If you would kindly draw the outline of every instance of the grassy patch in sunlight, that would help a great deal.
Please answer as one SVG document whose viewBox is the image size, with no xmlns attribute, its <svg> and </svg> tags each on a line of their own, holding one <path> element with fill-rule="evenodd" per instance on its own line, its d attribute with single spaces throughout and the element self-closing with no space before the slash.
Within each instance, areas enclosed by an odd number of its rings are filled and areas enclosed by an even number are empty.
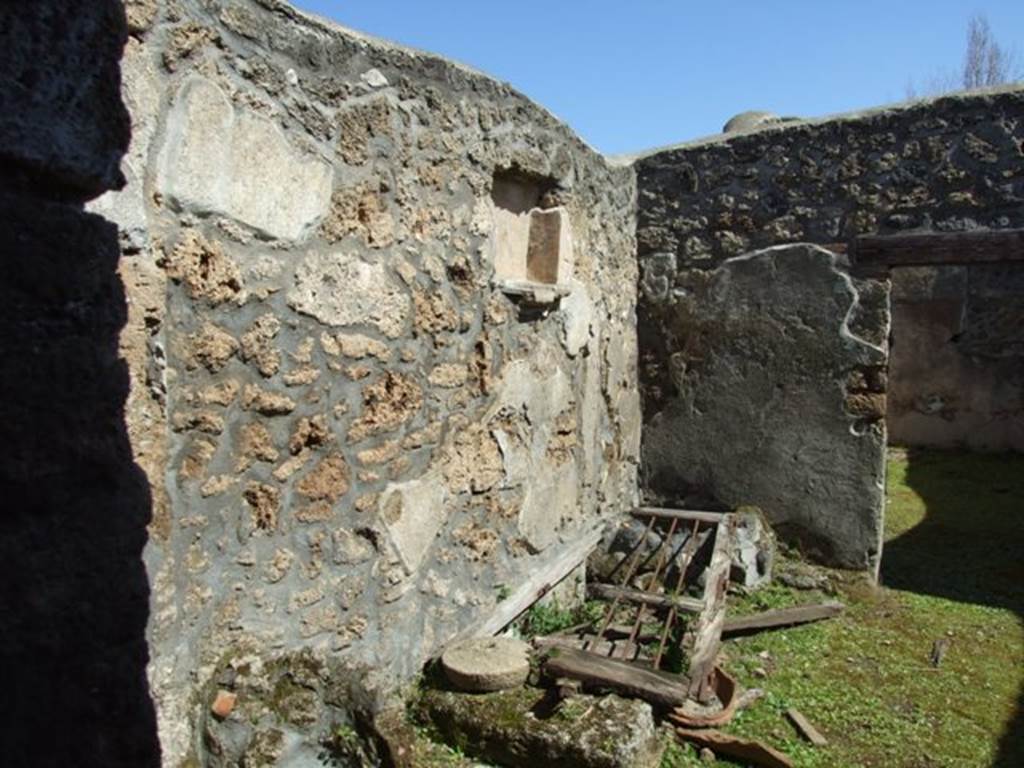
<svg viewBox="0 0 1024 768">
<path fill-rule="evenodd" d="M 980 768 L 994 764 L 1002 736 L 1013 718 L 1024 679 L 1024 634 L 1021 617 L 1024 588 L 1024 536 L 1024 457 L 940 452 L 893 452 L 888 469 L 887 549 L 883 558 L 882 581 L 889 586 L 875 588 L 847 574 L 834 574 L 839 596 L 849 607 L 842 617 L 821 623 L 727 641 L 727 665 L 746 687 L 763 687 L 767 696 L 733 722 L 728 731 L 763 739 L 788 753 L 801 768 L 872 766 L 891 768 Z M 821 593 L 796 592 L 774 584 L 759 599 L 755 594 L 742 600 L 745 612 L 825 599 Z M 829 739 L 829 746 L 817 750 L 804 742 L 783 715 L 790 706 L 800 709 Z M 670 754 L 672 768 L 701 765 L 694 751 L 687 748 Z M 934 640 L 947 639 L 950 647 L 938 669 L 929 664 Z M 1000 765 L 1024 765 L 1024 755 L 1002 752 Z M 1020 751 L 1020 740 L 1009 749 Z"/>
</svg>

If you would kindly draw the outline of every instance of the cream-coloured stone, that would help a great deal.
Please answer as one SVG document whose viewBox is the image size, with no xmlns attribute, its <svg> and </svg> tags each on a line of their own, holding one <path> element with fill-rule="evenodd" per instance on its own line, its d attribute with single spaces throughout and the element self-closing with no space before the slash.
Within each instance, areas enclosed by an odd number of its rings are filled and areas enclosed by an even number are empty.
<svg viewBox="0 0 1024 768">
<path fill-rule="evenodd" d="M 387 87 L 389 83 L 386 77 L 376 68 L 371 68 L 360 75 L 360 78 L 364 83 L 372 88 L 380 88 Z"/>
<path fill-rule="evenodd" d="M 437 366 L 429 373 L 428 380 L 432 385 L 445 388 L 453 388 L 461 386 L 466 382 L 469 372 L 467 366 L 461 363 L 445 363 Z"/>
<path fill-rule="evenodd" d="M 576 356 L 584 347 L 588 346 L 591 338 L 591 325 L 593 314 L 593 305 L 585 286 L 577 280 L 572 280 L 570 284 L 571 292 L 561 300 L 562 328 L 562 340 L 567 352 L 571 356 Z"/>
<path fill-rule="evenodd" d="M 391 353 L 388 347 L 381 341 L 359 334 L 345 334 L 339 333 L 334 337 L 340 354 L 357 359 L 362 359 L 370 356 L 375 357 L 384 362 L 390 361 Z"/>
<path fill-rule="evenodd" d="M 582 455 L 582 471 L 585 484 L 592 486 L 599 485 L 601 473 L 605 464 L 602 458 L 600 448 L 601 426 L 605 423 L 606 405 L 601 393 L 601 360 L 598 354 L 591 354 L 584 361 L 582 406 L 580 410 Z"/>
<path fill-rule="evenodd" d="M 247 110 L 236 110 L 218 86 L 205 78 L 193 76 L 188 78 L 177 93 L 169 115 L 163 143 L 157 159 L 157 187 L 174 205 L 198 213 L 211 213 L 229 216 L 267 236 L 284 240 L 299 240 L 313 230 L 328 210 L 334 170 L 327 163 L 298 151 L 290 145 L 279 127 L 266 118 Z"/>
<path fill-rule="evenodd" d="M 493 208 L 494 223 L 490 241 L 490 256 L 498 282 L 529 283 L 565 286 L 573 276 L 574 259 L 569 216 L 567 210 L 561 207 L 545 210 L 536 208 L 520 212 L 507 209 L 499 205 Z"/>
<path fill-rule="evenodd" d="M 611 408 L 611 414 L 619 428 L 623 455 L 630 458 L 638 456 L 641 435 L 642 413 L 638 390 L 633 383 L 637 380 L 637 369 L 638 359 L 637 338 L 635 330 L 620 327 L 610 335 L 605 351 L 605 392 Z"/>
<path fill-rule="evenodd" d="M 553 431 L 556 417 L 570 406 L 572 399 L 572 386 L 570 380 L 554 362 L 556 354 L 551 348 L 541 347 L 532 358 L 516 360 L 506 366 L 502 376 L 494 385 L 499 396 L 489 412 L 489 417 L 495 425 L 494 436 L 501 451 L 505 478 L 504 487 L 534 484 L 538 477 L 549 475 L 550 470 L 547 446 Z M 524 414 L 525 419 L 508 423 L 503 414 Z"/>
<path fill-rule="evenodd" d="M 521 359 L 508 364 L 500 380 L 495 386 L 499 392 L 498 401 L 491 409 L 494 414 L 505 407 L 514 411 L 525 408 L 530 422 L 535 425 L 547 425 L 569 405 L 572 395 L 571 382 L 561 369 L 554 366 L 550 368 L 527 359 Z"/>
<path fill-rule="evenodd" d="M 407 573 L 412 574 L 419 568 L 448 515 L 447 504 L 447 494 L 443 478 L 437 473 L 431 472 L 415 480 L 398 484 L 392 483 L 382 492 L 379 507 L 379 513 L 390 540 Z"/>
<path fill-rule="evenodd" d="M 396 338 L 405 331 L 410 311 L 410 298 L 383 265 L 367 263 L 354 256 L 336 252 L 310 252 L 297 268 L 293 286 L 287 295 L 287 303 L 296 311 L 309 315 L 329 326 L 373 325 L 390 338 Z"/>
<path fill-rule="evenodd" d="M 530 548 L 535 551 L 541 551 L 555 542 L 564 521 L 571 519 L 576 515 L 579 501 L 579 483 L 575 462 L 568 461 L 556 470 L 538 474 L 532 483 L 528 484 L 518 519 L 518 529 Z"/>
<path fill-rule="evenodd" d="M 120 190 L 111 191 L 86 204 L 86 210 L 103 216 L 118 225 L 123 244 L 127 250 L 140 250 L 149 240 L 143 187 L 149 151 L 159 115 L 160 95 L 158 75 L 147 48 L 132 37 L 126 43 L 121 65 L 123 98 L 131 117 L 131 143 L 121 165 L 127 184 Z"/>
</svg>

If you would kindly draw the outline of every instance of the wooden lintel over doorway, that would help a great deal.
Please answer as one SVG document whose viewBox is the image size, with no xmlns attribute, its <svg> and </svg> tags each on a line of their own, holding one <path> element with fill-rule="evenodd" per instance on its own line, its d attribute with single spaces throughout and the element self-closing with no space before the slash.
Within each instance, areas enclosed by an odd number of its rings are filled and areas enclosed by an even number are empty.
<svg viewBox="0 0 1024 768">
<path fill-rule="evenodd" d="M 1024 229 L 1006 229 L 947 233 L 921 233 L 879 236 L 860 236 L 851 241 L 848 250 L 854 268 L 883 268 L 905 266 L 933 266 L 1024 261 Z"/>
</svg>

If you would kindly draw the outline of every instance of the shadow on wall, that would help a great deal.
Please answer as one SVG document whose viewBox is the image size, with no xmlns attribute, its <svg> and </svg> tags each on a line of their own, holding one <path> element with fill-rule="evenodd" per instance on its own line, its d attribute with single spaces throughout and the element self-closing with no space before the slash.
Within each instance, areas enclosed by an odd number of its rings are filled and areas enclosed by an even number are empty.
<svg viewBox="0 0 1024 768">
<path fill-rule="evenodd" d="M 0 159 L 0 251 L 4 260 L 0 294 L 0 433 L 4 446 L 0 477 L 5 501 L 0 517 L 0 618 L 0 677 L 2 685 L 0 752 L 4 766 L 151 766 L 160 764 L 155 715 L 146 680 L 149 589 L 141 555 L 151 514 L 150 492 L 142 472 L 134 463 L 125 424 L 128 373 L 118 354 L 118 338 L 128 312 L 118 269 L 118 228 L 101 217 L 85 213 L 81 202 L 118 182 L 117 160 L 127 144 L 128 118 L 119 95 L 118 61 L 124 38 L 124 12 L 119 2 L 103 0 L 69 16 L 65 4 L 44 0 L 30 4 L 5 4 L 0 11 Z"/>
<path fill-rule="evenodd" d="M 882 561 L 882 581 L 887 587 L 979 605 L 1011 610 L 1024 621 L 1024 490 L 1024 457 L 1011 454 L 974 455 L 925 449 L 909 449 L 906 484 L 924 500 L 927 512 L 922 522 L 886 544 Z M 1001 737 L 995 768 L 1017 768 L 1024 764 L 1024 689 L 1018 693 L 1016 712 Z"/>
</svg>

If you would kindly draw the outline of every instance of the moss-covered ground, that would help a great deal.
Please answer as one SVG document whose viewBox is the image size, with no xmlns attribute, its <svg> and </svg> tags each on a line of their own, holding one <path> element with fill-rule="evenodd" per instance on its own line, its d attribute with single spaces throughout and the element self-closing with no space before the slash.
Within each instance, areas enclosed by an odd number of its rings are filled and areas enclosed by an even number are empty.
<svg viewBox="0 0 1024 768">
<path fill-rule="evenodd" d="M 1024 462 L 1023 456 L 892 450 L 889 458 L 885 549 L 879 587 L 868 586 L 861 578 L 832 572 L 832 583 L 849 610 L 839 619 L 727 641 L 727 666 L 745 686 L 763 688 L 765 696 L 730 725 L 727 731 L 763 739 L 790 755 L 800 768 L 877 766 L 887 768 L 1021 768 L 1024 764 Z M 734 613 L 820 600 L 824 594 L 775 587 L 729 604 Z M 829 746 L 816 749 L 803 742 L 783 714 L 788 707 L 797 707 L 828 737 Z M 703 765 L 690 748 L 675 748 L 665 755 L 663 768 Z M 948 649 L 938 667 L 931 665 L 932 644 L 941 639 Z"/>
</svg>

